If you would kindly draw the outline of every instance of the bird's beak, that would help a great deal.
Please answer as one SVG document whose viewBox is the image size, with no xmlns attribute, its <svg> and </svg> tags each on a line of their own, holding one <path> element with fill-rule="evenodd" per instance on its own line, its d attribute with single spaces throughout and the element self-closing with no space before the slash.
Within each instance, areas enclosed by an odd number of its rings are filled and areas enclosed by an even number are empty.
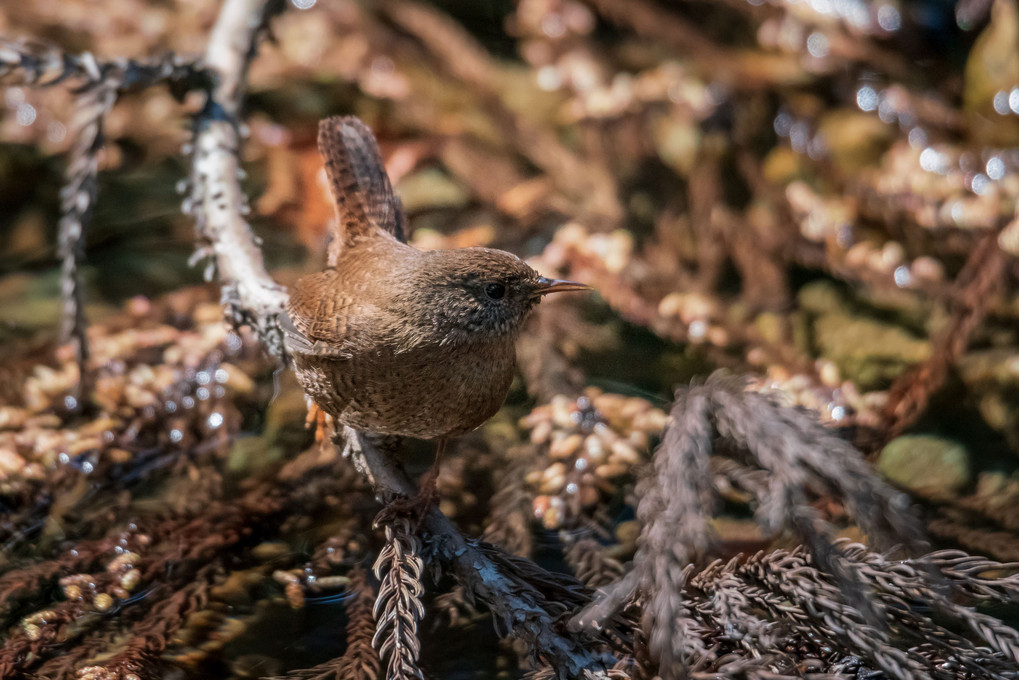
<svg viewBox="0 0 1019 680">
<path fill-rule="evenodd" d="M 552 293 L 576 291 L 586 291 L 593 290 L 592 287 L 582 283 L 567 280 L 555 279 L 551 279 L 544 277 L 539 277 L 538 284 L 534 289 L 532 296 L 537 297 Z"/>
</svg>

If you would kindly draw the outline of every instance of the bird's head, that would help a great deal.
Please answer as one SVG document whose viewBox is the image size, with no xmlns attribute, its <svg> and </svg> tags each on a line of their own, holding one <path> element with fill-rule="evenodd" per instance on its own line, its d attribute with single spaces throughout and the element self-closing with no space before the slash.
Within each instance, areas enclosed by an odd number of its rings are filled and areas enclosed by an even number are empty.
<svg viewBox="0 0 1019 680">
<path fill-rule="evenodd" d="M 473 341 L 515 337 L 530 312 L 544 295 L 560 292 L 590 290 L 589 286 L 576 282 L 544 278 L 515 255 L 501 250 L 477 247 L 425 252 L 411 289 L 405 294 L 413 297 L 422 317 L 427 318 L 428 331 L 435 334 L 441 344 L 456 345 L 469 343 Z"/>
</svg>

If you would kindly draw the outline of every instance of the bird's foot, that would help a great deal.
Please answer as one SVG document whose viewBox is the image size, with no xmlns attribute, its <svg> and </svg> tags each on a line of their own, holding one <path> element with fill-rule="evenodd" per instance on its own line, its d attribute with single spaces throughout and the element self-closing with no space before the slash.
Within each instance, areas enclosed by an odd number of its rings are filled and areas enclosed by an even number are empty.
<svg viewBox="0 0 1019 680">
<path fill-rule="evenodd" d="M 309 400 L 308 411 L 306 417 L 305 425 L 306 429 L 310 429 L 314 428 L 315 434 L 315 443 L 323 447 L 330 439 L 330 433 L 334 430 L 332 417 L 328 414 L 315 403 Z"/>
<path fill-rule="evenodd" d="M 397 498 L 390 502 L 382 511 L 376 521 L 389 517 L 398 516 L 405 516 L 410 519 L 415 533 L 420 529 L 432 507 L 436 505 L 439 499 L 439 495 L 437 487 L 438 473 L 438 466 L 436 465 L 431 468 L 422 481 L 417 495 L 412 498 Z"/>
</svg>

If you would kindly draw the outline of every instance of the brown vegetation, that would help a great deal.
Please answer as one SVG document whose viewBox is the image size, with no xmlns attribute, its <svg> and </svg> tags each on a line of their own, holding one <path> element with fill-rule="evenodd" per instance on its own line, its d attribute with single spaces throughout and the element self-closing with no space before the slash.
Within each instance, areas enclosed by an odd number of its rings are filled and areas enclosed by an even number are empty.
<svg viewBox="0 0 1019 680">
<path fill-rule="evenodd" d="M 135 0 L 118 0 L 117 15 L 38 3 L 0 12 L 0 32 L 31 30 L 52 41 L 0 41 L 0 75 L 13 111 L 44 110 L 27 88 L 48 90 L 47 115 L 74 130 L 62 149 L 42 127 L 3 121 L 0 135 L 68 153 L 58 236 L 65 343 L 12 342 L 0 404 L 0 676 L 132 680 L 155 677 L 171 662 L 192 675 L 425 678 L 446 650 L 429 648 L 430 625 L 466 632 L 483 615 L 513 643 L 486 662 L 532 678 L 1019 678 L 1019 634 L 1004 621 L 1019 601 L 1019 483 L 985 471 L 965 495 L 891 488 L 843 434 L 868 452 L 917 423 L 941 392 L 963 382 L 985 424 L 1014 449 L 1019 436 L 1015 417 L 1017 166 L 1010 99 L 1018 72 L 1014 0 L 959 4 L 959 22 L 984 26 L 961 76 L 938 81 L 914 68 L 910 44 L 892 39 L 913 20 L 896 5 L 719 2 L 678 7 L 642 0 L 519 0 L 505 22 L 519 61 L 500 61 L 466 26 L 432 5 L 410 0 L 330 3 L 305 11 L 262 0 L 230 0 L 187 17 Z M 393 178 L 406 177 L 405 197 L 419 247 L 493 244 L 532 252 L 535 266 L 594 285 L 607 307 L 544 304 L 520 348 L 524 384 L 539 404 L 517 421 L 502 417 L 458 443 L 439 485 L 443 505 L 415 524 L 388 504 L 415 491 L 392 441 L 347 429 L 314 444 L 294 429 L 304 400 L 280 368 L 286 359 L 277 322 L 287 291 L 267 273 L 240 179 L 246 152 L 270 164 L 265 211 L 310 223 L 322 216 L 307 158 L 314 121 L 337 108 L 355 110 L 376 129 Z M 194 118 L 183 209 L 198 228 L 195 261 L 222 289 L 190 288 L 156 299 L 132 298 L 121 311 L 87 325 L 83 258 L 103 166 L 116 172 L 133 140 L 156 158 L 176 155 L 174 97 Z M 331 660 L 281 666 L 266 653 L 249 669 L 229 649 L 277 605 L 299 609 L 343 591 L 347 641 Z M 590 357 L 623 356 L 619 318 L 679 347 L 684 372 L 712 376 L 677 390 L 668 414 L 646 399 L 587 386 Z M 311 110 L 267 99 L 314 90 L 324 75 L 332 79 Z M 320 224 L 289 225 L 307 246 L 323 238 Z M 678 373 L 667 362 L 640 356 L 635 370 Z M 97 54 L 140 55 L 152 45 L 174 46 L 179 52 L 155 59 Z M 549 542 L 573 575 L 546 568 Z M 928 547 L 925 535 L 988 557 Z M 249 67 L 255 105 L 246 113 Z"/>
</svg>

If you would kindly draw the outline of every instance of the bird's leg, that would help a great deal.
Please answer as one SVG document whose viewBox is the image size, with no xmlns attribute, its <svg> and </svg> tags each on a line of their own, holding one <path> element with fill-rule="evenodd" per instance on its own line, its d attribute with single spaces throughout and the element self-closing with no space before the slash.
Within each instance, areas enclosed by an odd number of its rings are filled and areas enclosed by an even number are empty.
<svg viewBox="0 0 1019 680">
<path fill-rule="evenodd" d="M 383 510 L 383 514 L 400 514 L 409 515 L 415 520 L 415 527 L 419 527 L 431 508 L 438 499 L 437 482 L 441 466 L 441 462 L 448 440 L 444 438 L 438 440 L 434 462 L 420 483 L 417 495 L 413 498 L 407 498 L 397 499 L 389 503 L 387 507 Z"/>
<path fill-rule="evenodd" d="M 418 495 L 415 500 L 415 504 L 420 504 L 418 509 L 422 518 L 426 514 L 428 510 L 438 499 L 437 483 L 441 466 L 441 461 L 447 445 L 448 440 L 443 438 L 438 440 L 433 464 L 420 483 Z"/>
</svg>

